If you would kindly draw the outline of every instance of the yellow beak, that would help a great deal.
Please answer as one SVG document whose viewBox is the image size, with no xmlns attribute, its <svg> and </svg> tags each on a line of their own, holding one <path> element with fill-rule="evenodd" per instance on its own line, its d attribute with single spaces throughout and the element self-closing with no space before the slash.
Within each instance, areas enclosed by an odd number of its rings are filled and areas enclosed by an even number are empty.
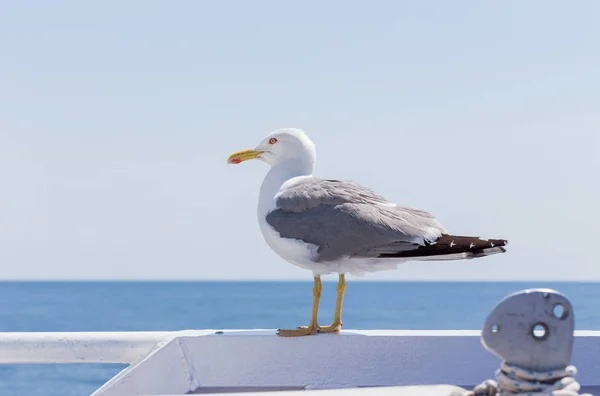
<svg viewBox="0 0 600 396">
<path fill-rule="evenodd" d="M 259 158 L 264 151 L 250 149 L 244 150 L 234 153 L 230 155 L 227 161 L 228 164 L 238 164 L 244 161 Z"/>
</svg>

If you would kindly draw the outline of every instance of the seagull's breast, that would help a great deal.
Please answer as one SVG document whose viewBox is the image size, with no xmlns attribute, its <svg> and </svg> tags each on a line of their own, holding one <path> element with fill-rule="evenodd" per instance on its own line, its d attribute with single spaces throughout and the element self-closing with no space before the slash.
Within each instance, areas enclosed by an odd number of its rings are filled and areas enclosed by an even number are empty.
<svg viewBox="0 0 600 396">
<path fill-rule="evenodd" d="M 277 173 L 270 173 L 265 178 L 261 187 L 260 192 L 257 213 L 258 223 L 262 234 L 269 247 L 279 256 L 290 263 L 305 269 L 314 270 L 323 266 L 322 264 L 315 262 L 318 246 L 313 244 L 306 243 L 298 239 L 284 238 L 272 227 L 266 222 L 266 216 L 273 211 L 277 209 L 276 201 L 276 197 L 279 192 L 288 188 L 303 179 L 310 176 L 282 177 L 278 177 Z"/>
<path fill-rule="evenodd" d="M 282 238 L 278 232 L 266 222 L 266 218 L 259 218 L 259 224 L 262 235 L 269 246 L 276 254 L 286 261 L 302 268 L 313 270 L 317 267 L 323 266 L 313 260 L 317 252 L 318 246 L 306 243 L 300 240 L 287 238 Z"/>
</svg>

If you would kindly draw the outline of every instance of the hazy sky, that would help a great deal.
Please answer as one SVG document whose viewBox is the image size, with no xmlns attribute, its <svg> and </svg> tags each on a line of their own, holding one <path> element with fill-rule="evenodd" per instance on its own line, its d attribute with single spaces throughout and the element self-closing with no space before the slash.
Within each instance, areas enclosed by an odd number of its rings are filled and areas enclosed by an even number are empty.
<svg viewBox="0 0 600 396">
<path fill-rule="evenodd" d="M 478 260 L 435 263 L 409 263 L 366 279 L 571 279 L 600 280 L 599 241 L 600 203 L 600 3 L 594 0 L 573 2 L 551 1 L 455 2 L 435 1 L 141 1 L 13 1 L 0 4 L 0 278 L 71 279 L 80 278 L 225 279 L 287 278 L 311 280 L 311 274 L 279 259 L 264 243 L 255 219 L 258 190 L 268 166 L 255 160 L 238 166 L 226 166 L 228 154 L 257 144 L 266 134 L 279 127 L 302 127 L 317 145 L 317 175 L 358 181 L 394 201 L 431 211 L 455 234 L 509 239 L 508 253 Z"/>
</svg>

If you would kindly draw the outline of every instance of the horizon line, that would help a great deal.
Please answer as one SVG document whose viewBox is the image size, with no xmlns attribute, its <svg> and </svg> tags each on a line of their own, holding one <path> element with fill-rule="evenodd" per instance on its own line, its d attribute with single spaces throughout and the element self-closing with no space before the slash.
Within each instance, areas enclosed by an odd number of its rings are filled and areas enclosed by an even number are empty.
<svg viewBox="0 0 600 396">
<path fill-rule="evenodd" d="M 279 283 L 313 283 L 312 279 L 297 279 L 289 278 L 275 279 L 271 278 L 233 279 L 222 278 L 204 279 L 191 279 L 169 278 L 162 279 L 156 278 L 51 278 L 47 279 L 39 278 L 26 279 L 28 278 L 0 279 L 0 283 L 79 283 L 124 283 L 128 282 L 135 283 Z M 600 279 L 591 280 L 589 279 L 571 279 L 567 280 L 547 279 L 500 279 L 496 280 L 490 279 L 375 279 L 351 278 L 352 282 L 361 283 L 530 283 L 534 282 L 557 283 L 600 283 Z M 337 279 L 323 279 L 323 282 L 333 283 L 337 283 Z"/>
</svg>

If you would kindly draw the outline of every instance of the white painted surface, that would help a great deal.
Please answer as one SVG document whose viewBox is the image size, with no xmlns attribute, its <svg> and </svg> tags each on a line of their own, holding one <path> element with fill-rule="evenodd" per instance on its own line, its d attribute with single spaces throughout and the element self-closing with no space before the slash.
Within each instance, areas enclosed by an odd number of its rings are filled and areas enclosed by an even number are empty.
<svg viewBox="0 0 600 396">
<path fill-rule="evenodd" d="M 168 342 L 175 338 L 185 336 L 198 336 L 214 334 L 217 330 L 184 330 L 186 331 L 160 332 L 29 332 L 0 333 L 0 364 L 70 363 L 124 363 L 131 364 L 145 357 L 159 344 Z M 466 330 L 448 331 L 422 331 L 418 330 L 398 331 L 372 330 L 359 333 L 372 336 L 394 334 L 399 336 L 408 335 L 443 335 L 447 336 L 468 335 L 480 335 L 479 331 Z M 258 330 L 226 330 L 227 335 L 271 334 L 275 331 L 268 329 Z"/>
<path fill-rule="evenodd" d="M 221 335 L 214 330 L 171 332 L 73 333 L 0 333 L 0 363 L 127 363 L 132 364 L 95 392 L 93 396 L 181 395 L 197 388 L 219 390 L 220 394 L 239 388 L 260 390 L 271 389 L 315 389 L 449 384 L 470 387 L 493 376 L 500 363 L 499 359 L 485 350 L 481 344 L 479 331 L 392 331 L 378 330 L 370 331 L 346 330 L 339 334 L 324 334 L 312 337 L 290 338 L 277 337 L 274 330 L 225 330 Z M 576 331 L 572 363 L 578 367 L 577 381 L 584 386 L 600 386 L 600 331 Z M 392 390 L 379 388 L 368 395 L 390 395 Z M 362 395 L 366 392 L 348 391 L 338 395 Z M 333 396 L 339 393 L 319 392 L 314 395 Z"/>
<path fill-rule="evenodd" d="M 314 337 L 282 338 L 275 336 L 273 330 L 255 331 L 238 331 L 199 337 L 184 336 L 170 342 L 137 365 L 105 385 L 94 396 L 183 394 L 198 387 L 224 390 L 235 388 L 295 388 L 316 389 L 386 386 L 449 384 L 470 387 L 492 377 L 501 362 L 482 347 L 478 331 L 345 331 L 340 334 L 325 334 Z M 578 367 L 577 381 L 584 386 L 600 386 L 600 332 L 577 332 L 572 363 Z"/>
</svg>

